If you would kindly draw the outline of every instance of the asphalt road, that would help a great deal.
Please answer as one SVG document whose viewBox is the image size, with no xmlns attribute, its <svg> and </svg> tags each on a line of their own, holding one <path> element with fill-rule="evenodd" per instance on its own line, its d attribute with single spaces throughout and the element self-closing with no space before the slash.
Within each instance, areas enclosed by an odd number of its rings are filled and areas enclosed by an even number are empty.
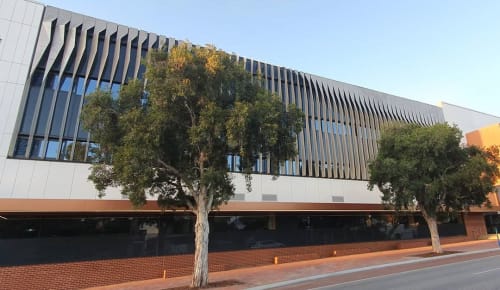
<svg viewBox="0 0 500 290">
<path fill-rule="evenodd" d="M 443 289 L 451 289 L 455 290 L 462 289 L 500 289 L 500 256 L 495 255 L 489 257 L 420 269 L 370 278 L 314 288 L 316 290 L 339 290 L 343 289 L 356 290 L 364 289 L 377 290 L 381 290 L 402 289 L 406 290 Z"/>
</svg>

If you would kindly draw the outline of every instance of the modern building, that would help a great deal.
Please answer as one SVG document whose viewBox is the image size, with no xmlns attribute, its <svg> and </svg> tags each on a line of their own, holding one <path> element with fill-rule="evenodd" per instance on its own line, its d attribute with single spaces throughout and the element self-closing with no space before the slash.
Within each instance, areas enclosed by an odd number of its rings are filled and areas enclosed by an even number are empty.
<svg viewBox="0 0 500 290">
<path fill-rule="evenodd" d="M 128 80 L 142 77 L 145 72 L 140 60 L 152 49 L 169 49 L 179 44 L 178 40 L 26 0 L 0 0 L 0 288 L 65 288 L 86 287 L 143 279 L 186 275 L 191 273 L 193 245 L 193 216 L 186 212 L 161 210 L 153 199 L 140 209 L 134 209 L 117 189 L 109 189 L 101 199 L 88 178 L 93 143 L 91 135 L 83 129 L 79 120 L 84 97 L 99 88 L 116 94 Z M 399 216 L 381 206 L 380 192 L 367 190 L 367 163 L 377 153 L 377 139 L 384 124 L 395 120 L 426 125 L 448 121 L 446 109 L 235 55 L 250 73 L 262 75 L 267 89 L 281 96 L 284 103 L 296 103 L 306 115 L 303 132 L 298 135 L 299 155 L 280 168 L 280 177 L 276 179 L 269 175 L 269 161 L 262 157 L 255 167 L 252 192 L 247 192 L 239 167 L 239 156 L 227 156 L 237 193 L 230 202 L 211 214 L 210 271 L 216 271 L 273 263 L 275 257 L 284 262 L 429 244 L 428 233 L 422 217 L 412 212 Z M 480 209 L 454 218 L 441 217 L 440 232 L 445 242 L 475 239 L 486 234 L 484 212 L 497 212 L 498 204 L 493 209 Z M 461 114 L 452 114 L 456 123 Z M 491 116 L 498 123 L 500 118 Z"/>
<path fill-rule="evenodd" d="M 468 145 L 475 145 L 481 147 L 500 146 L 500 123 L 497 122 L 491 125 L 470 132 L 465 134 L 466 139 Z M 500 228 L 500 215 L 496 212 L 490 212 L 485 214 L 485 220 L 488 234 L 495 234 Z M 500 178 L 496 183 L 496 191 L 491 193 L 489 196 L 489 200 L 490 200 L 493 206 L 500 206 Z"/>
</svg>

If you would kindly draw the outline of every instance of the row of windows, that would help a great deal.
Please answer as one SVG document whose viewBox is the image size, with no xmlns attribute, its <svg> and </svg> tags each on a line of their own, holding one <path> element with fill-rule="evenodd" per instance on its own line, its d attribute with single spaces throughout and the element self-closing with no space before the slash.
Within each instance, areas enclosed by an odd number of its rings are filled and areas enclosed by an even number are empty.
<svg viewBox="0 0 500 290">
<path fill-rule="evenodd" d="M 316 131 L 320 131 L 323 133 L 332 133 L 336 135 L 346 135 L 350 132 L 350 135 L 359 136 L 363 138 L 372 138 L 372 136 L 377 136 L 377 132 L 375 129 L 359 126 L 355 127 L 355 126 L 338 122 L 334 122 L 323 120 L 314 120 L 314 127 L 312 122 L 312 118 L 309 118 L 310 125 L 311 129 L 313 126 Z"/>
<path fill-rule="evenodd" d="M 196 219 L 190 215 L 175 215 L 167 214 L 159 216 L 139 217 L 130 216 L 118 217 L 101 217 L 83 216 L 60 218 L 20 218 L 0 219 L 0 256 L 0 266 L 5 266 L 133 257 L 184 254 L 192 253 L 194 249 L 194 239 L 193 226 Z M 247 250 L 262 248 L 289 247 L 359 242 L 425 238 L 429 238 L 429 232 L 422 216 L 397 216 L 389 214 L 366 213 L 358 215 L 270 214 L 260 215 L 238 215 L 210 216 L 209 220 L 211 231 L 209 251 Z M 439 231 L 442 236 L 465 235 L 465 229 L 461 218 L 453 220 L 444 220 L 439 223 Z"/>
<path fill-rule="evenodd" d="M 48 140 L 42 139 L 44 138 L 35 137 L 32 142 L 30 153 L 30 159 L 61 160 L 87 162 L 91 162 L 96 156 L 95 149 L 99 146 L 93 142 L 79 141 L 74 141 L 71 139 L 61 139 L 63 140 L 49 138 Z M 28 147 L 28 136 L 19 136 L 15 148 L 15 157 L 23 157 L 26 155 Z"/>
</svg>

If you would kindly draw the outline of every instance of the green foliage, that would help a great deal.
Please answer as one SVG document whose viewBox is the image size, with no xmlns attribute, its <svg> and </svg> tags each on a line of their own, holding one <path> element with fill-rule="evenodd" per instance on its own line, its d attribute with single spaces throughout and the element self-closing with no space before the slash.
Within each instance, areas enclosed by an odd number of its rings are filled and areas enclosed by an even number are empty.
<svg viewBox="0 0 500 290">
<path fill-rule="evenodd" d="M 270 94 L 229 55 L 212 47 L 204 48 L 188 48 L 185 44 L 172 49 L 168 54 L 162 51 L 150 53 L 145 61 L 146 67 L 145 82 L 132 81 L 121 90 L 116 100 L 107 92 L 98 91 L 88 97 L 82 116 L 85 128 L 91 132 L 92 139 L 99 145 L 90 178 L 101 192 L 109 186 L 119 186 L 136 206 L 144 204 L 148 193 L 157 196 L 161 206 L 196 208 L 200 195 L 206 194 L 211 202 L 210 207 L 215 207 L 227 201 L 235 192 L 228 172 L 227 154 L 240 154 L 245 175 L 250 176 L 252 166 L 260 154 L 268 155 L 275 164 L 296 156 L 296 134 L 302 129 L 303 113 L 292 105 L 285 107 L 278 97 Z"/>
<path fill-rule="evenodd" d="M 397 210 L 410 208 L 415 205 L 430 216 L 435 217 L 438 212 L 451 212 L 465 210 L 472 206 L 490 205 L 486 195 L 492 191 L 495 180 L 499 175 L 498 167 L 499 163 L 498 148 L 492 148 L 484 151 L 474 146 L 464 148 L 460 146 L 461 133 L 459 129 L 445 124 L 438 124 L 428 127 L 423 127 L 412 124 L 394 124 L 383 130 L 379 145 L 379 151 L 377 157 L 369 165 L 370 176 L 369 185 L 370 190 L 376 185 L 383 194 L 382 199 L 384 203 L 393 206 Z"/>
</svg>

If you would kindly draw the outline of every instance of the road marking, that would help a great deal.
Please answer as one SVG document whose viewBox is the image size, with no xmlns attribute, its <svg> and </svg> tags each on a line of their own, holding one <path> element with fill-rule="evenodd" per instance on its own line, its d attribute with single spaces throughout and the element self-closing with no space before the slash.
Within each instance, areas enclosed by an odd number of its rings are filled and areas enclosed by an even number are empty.
<svg viewBox="0 0 500 290">
<path fill-rule="evenodd" d="M 491 269 L 484 271 L 473 273 L 473 275 L 476 275 L 485 273 L 493 271 L 500 270 L 500 268 L 495 268 Z"/>
</svg>

